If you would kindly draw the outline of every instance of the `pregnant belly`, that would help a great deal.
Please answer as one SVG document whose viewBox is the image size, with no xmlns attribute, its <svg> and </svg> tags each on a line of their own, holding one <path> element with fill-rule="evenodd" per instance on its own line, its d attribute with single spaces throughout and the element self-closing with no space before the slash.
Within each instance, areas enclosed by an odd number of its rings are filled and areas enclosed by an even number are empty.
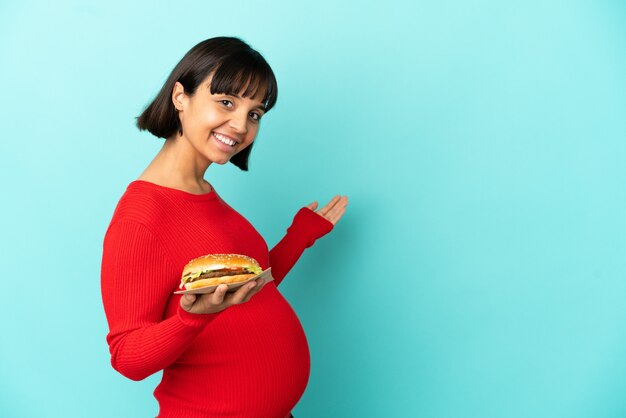
<svg viewBox="0 0 626 418">
<path fill-rule="evenodd" d="M 247 303 L 229 307 L 207 326 L 185 353 L 171 366 L 165 369 L 162 382 L 155 394 L 160 403 L 166 398 L 182 400 L 185 404 L 193 405 L 208 416 L 221 416 L 278 417 L 287 415 L 303 394 L 308 381 L 310 370 L 310 359 L 307 341 L 301 325 L 293 309 L 278 291 L 271 281 Z"/>
</svg>

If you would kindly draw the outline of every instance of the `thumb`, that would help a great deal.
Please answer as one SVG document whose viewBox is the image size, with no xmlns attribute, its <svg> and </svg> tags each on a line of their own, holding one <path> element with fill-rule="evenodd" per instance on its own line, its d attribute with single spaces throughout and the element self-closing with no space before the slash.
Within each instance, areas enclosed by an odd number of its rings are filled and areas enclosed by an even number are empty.
<svg viewBox="0 0 626 418">
<path fill-rule="evenodd" d="M 317 201 L 315 201 L 310 204 L 306 206 L 307 208 L 312 210 L 314 211 L 318 206 L 318 205 Z"/>
<path fill-rule="evenodd" d="M 193 305 L 196 299 L 196 295 L 192 294 L 185 294 L 181 299 L 181 307 L 187 311 L 189 311 Z"/>
</svg>

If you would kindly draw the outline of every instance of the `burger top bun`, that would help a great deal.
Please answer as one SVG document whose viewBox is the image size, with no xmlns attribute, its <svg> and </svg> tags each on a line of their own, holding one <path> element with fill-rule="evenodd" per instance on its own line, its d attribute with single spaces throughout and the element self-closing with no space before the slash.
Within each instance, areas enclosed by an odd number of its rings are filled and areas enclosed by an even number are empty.
<svg viewBox="0 0 626 418">
<path fill-rule="evenodd" d="M 190 272 L 201 270 L 215 270 L 224 268 L 247 267 L 260 271 L 261 269 L 257 261 L 250 257 L 238 254 L 211 254 L 202 256 L 189 261 L 185 266 L 182 274 L 183 276 Z"/>
</svg>

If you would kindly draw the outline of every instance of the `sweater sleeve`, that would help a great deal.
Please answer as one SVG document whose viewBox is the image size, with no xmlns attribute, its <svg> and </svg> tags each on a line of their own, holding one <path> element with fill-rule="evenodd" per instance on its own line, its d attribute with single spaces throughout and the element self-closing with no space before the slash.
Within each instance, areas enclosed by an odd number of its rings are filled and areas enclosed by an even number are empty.
<svg viewBox="0 0 626 418">
<path fill-rule="evenodd" d="M 277 287 L 283 279 L 295 264 L 306 248 L 311 247 L 315 241 L 330 232 L 334 227 L 333 223 L 308 208 L 304 207 L 297 212 L 291 225 L 287 230 L 287 234 L 270 250 L 269 255 L 272 272 Z"/>
<path fill-rule="evenodd" d="M 163 320 L 166 304 L 171 297 L 178 297 L 172 294 L 172 275 L 176 273 L 160 245 L 148 228 L 139 223 L 127 221 L 118 221 L 111 224 L 104 238 L 101 271 L 101 287 L 104 308 L 109 327 L 109 332 L 106 338 L 111 355 L 111 363 L 114 369 L 132 380 L 141 380 L 164 368 L 176 360 L 193 341 L 198 334 L 219 314 L 196 315 L 186 312 L 178 304 L 176 315 Z"/>
</svg>

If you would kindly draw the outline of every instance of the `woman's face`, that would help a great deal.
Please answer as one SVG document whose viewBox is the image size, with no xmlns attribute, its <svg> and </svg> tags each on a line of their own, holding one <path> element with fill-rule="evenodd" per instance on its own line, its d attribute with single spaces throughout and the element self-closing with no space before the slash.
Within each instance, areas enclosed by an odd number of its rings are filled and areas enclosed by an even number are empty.
<svg viewBox="0 0 626 418">
<path fill-rule="evenodd" d="M 210 76 L 197 89 L 192 97 L 185 95 L 183 85 L 177 82 L 173 91 L 173 97 L 174 103 L 177 108 L 183 129 L 183 136 L 199 154 L 211 162 L 226 164 L 233 156 L 247 147 L 254 141 L 260 126 L 260 119 L 263 115 L 263 106 L 260 101 L 248 98 L 223 94 L 210 94 Z"/>
</svg>

